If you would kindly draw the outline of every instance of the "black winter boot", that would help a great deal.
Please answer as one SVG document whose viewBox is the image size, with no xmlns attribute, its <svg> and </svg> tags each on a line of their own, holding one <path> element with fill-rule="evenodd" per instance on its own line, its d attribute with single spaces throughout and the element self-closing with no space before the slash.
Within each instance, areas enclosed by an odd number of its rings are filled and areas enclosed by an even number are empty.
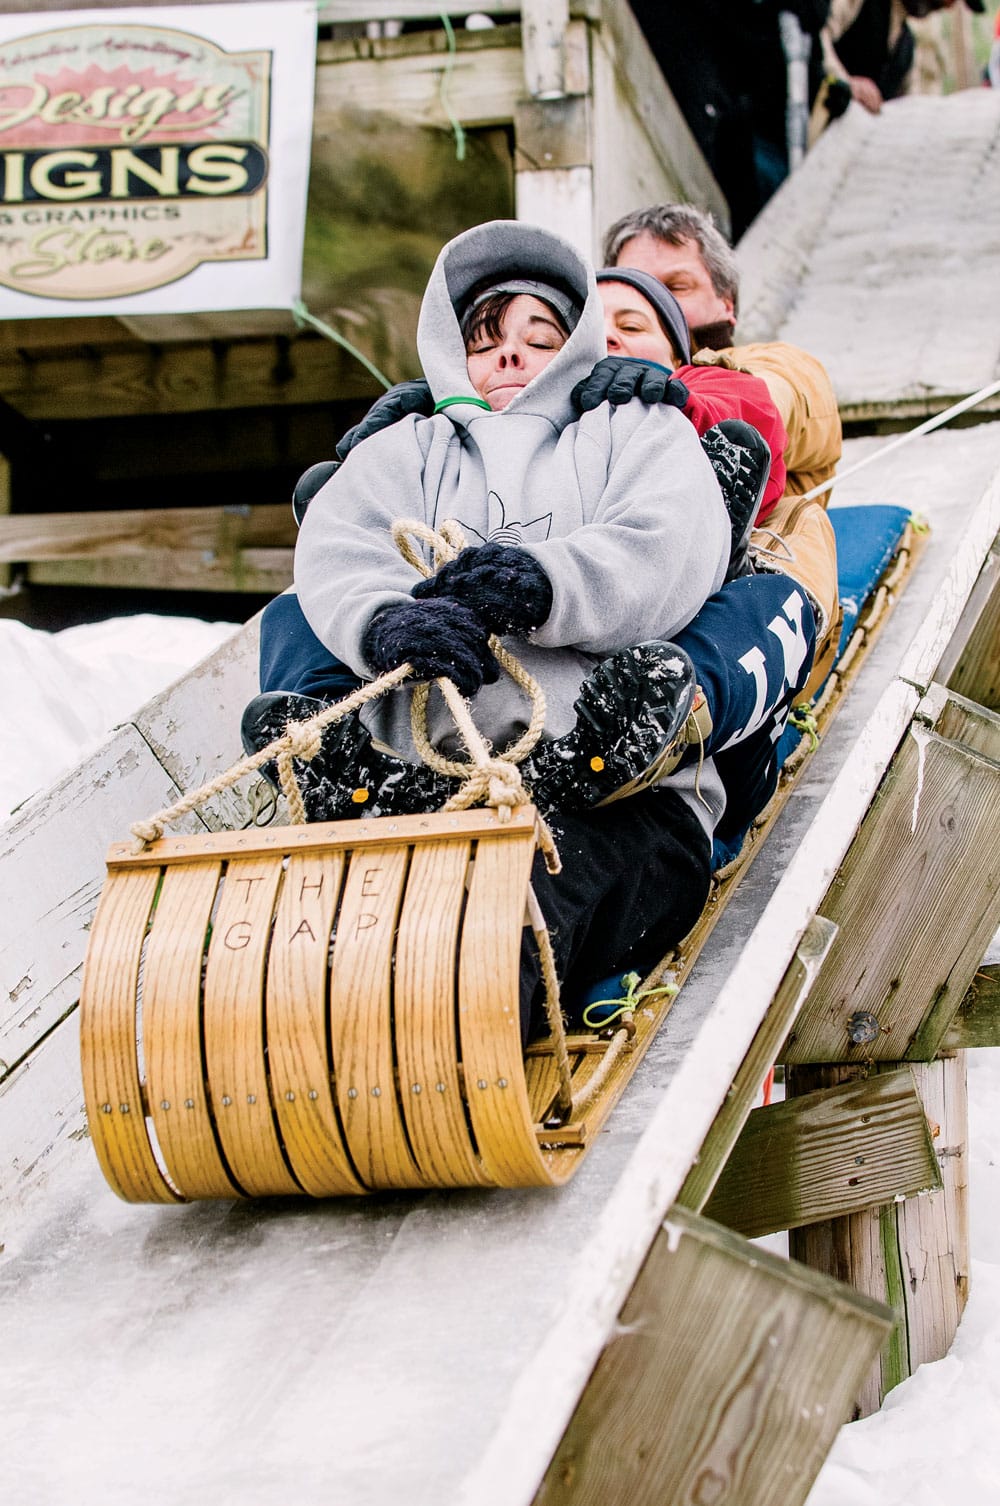
<svg viewBox="0 0 1000 1506">
<path fill-rule="evenodd" d="M 751 573 L 753 569 L 749 556 L 749 539 L 770 473 L 771 463 L 770 449 L 758 430 L 741 419 L 722 420 L 707 431 L 700 440 L 716 474 L 731 521 L 732 539 L 730 559 L 725 581 Z"/>
<path fill-rule="evenodd" d="M 653 641 L 623 650 L 601 661 L 584 681 L 576 703 L 577 725 L 563 737 L 541 741 L 522 766 L 526 784 L 542 811 L 573 811 L 608 804 L 647 788 L 677 767 L 689 745 L 703 740 L 712 726 L 704 699 L 697 686 L 694 667 L 686 651 L 669 641 Z"/>
<path fill-rule="evenodd" d="M 414 814 L 440 809 L 456 786 L 424 765 L 415 765 L 377 748 L 355 712 L 324 728 L 320 751 L 312 760 L 294 760 L 294 767 L 309 822 L 333 821 L 368 816 Z M 284 734 L 288 722 L 303 721 L 325 709 L 327 702 L 294 693 L 270 692 L 256 696 L 246 707 L 240 726 L 244 750 L 251 755 Z M 276 764 L 264 764 L 261 773 L 277 787 Z"/>
</svg>

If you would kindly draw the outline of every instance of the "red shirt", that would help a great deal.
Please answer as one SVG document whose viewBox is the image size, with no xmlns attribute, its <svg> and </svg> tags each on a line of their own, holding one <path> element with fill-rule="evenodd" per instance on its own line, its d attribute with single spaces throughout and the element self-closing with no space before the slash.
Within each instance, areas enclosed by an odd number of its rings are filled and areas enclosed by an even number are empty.
<svg viewBox="0 0 1000 1506">
<path fill-rule="evenodd" d="M 722 419 L 737 418 L 749 423 L 759 430 L 771 450 L 772 460 L 770 475 L 756 519 L 758 526 L 771 513 L 784 492 L 786 477 L 784 453 L 788 435 L 764 380 L 747 373 L 706 364 L 681 366 L 673 373 L 689 390 L 689 399 L 683 410 L 700 435 Z"/>
</svg>

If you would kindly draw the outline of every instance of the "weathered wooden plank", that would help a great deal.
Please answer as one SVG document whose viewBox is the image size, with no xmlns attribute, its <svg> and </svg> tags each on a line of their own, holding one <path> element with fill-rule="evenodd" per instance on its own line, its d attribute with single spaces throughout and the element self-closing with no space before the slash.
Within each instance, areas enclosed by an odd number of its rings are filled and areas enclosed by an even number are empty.
<svg viewBox="0 0 1000 1506">
<path fill-rule="evenodd" d="M 960 1008 L 952 1020 L 942 1039 L 940 1049 L 946 1053 L 974 1047 L 992 1047 L 1000 1045 L 1000 963 L 982 964 L 975 974 Z"/>
<path fill-rule="evenodd" d="M 120 729 L 100 750 L 46 793 L 33 798 L 0 829 L 0 1078 L 25 1057 L 78 1000 L 79 977 L 91 923 L 104 876 L 103 853 L 111 840 L 127 835 L 128 821 L 175 798 L 178 790 L 134 727 Z M 200 823 L 187 820 L 185 830 L 196 830 Z"/>
<path fill-rule="evenodd" d="M 287 589 L 293 577 L 293 548 L 246 548 L 216 556 L 212 550 L 174 549 L 152 549 L 122 558 L 76 558 L 42 560 L 29 564 L 25 573 L 29 583 L 41 585 L 72 585 L 108 588 L 164 589 L 276 595 Z"/>
<path fill-rule="evenodd" d="M 897 1060 L 907 1056 L 932 1005 L 941 1031 L 958 1006 L 1000 919 L 1000 859 L 995 840 L 995 814 L 1000 768 L 994 763 L 915 724 L 909 730 L 821 908 L 841 931 L 782 1055 L 787 1062 Z"/>
<path fill-rule="evenodd" d="M 142 708 L 133 719 L 136 728 L 181 791 L 190 792 L 212 780 L 243 756 L 238 733 L 243 707 L 258 691 L 257 655 L 260 619 L 254 619 L 231 637 L 190 672 Z M 240 829 L 254 821 L 253 789 L 261 783 L 257 775 L 210 801 L 200 812 L 209 828 Z M 129 821 L 150 815 L 152 807 L 129 814 Z"/>
<path fill-rule="evenodd" d="M 706 1216 L 751 1238 L 854 1212 L 942 1186 L 926 1117 L 909 1069 L 820 1090 L 752 1111 L 704 1211 Z"/>
<path fill-rule="evenodd" d="M 130 560 L 129 568 L 148 553 L 206 551 L 213 555 L 230 558 L 230 569 L 235 569 L 235 557 L 249 545 L 259 544 L 291 551 L 295 546 L 296 526 L 289 506 L 267 503 L 259 506 L 187 507 L 106 512 L 0 515 L 0 561 L 35 561 L 106 557 Z M 159 584 L 170 583 L 162 575 Z"/>
<path fill-rule="evenodd" d="M 804 1502 L 836 1430 L 847 1415 L 859 1380 L 892 1323 L 888 1309 L 779 1259 L 685 1210 L 674 1208 L 663 1225 L 536 1498 L 536 1506 L 580 1505 L 626 1499 L 638 1506 L 710 1501 L 722 1506 L 767 1506 L 779 1499 L 789 1506 Z"/>
<path fill-rule="evenodd" d="M 702 1211 L 740 1135 L 764 1077 L 774 1062 L 778 1051 L 805 1000 L 836 934 L 836 927 L 822 916 L 815 916 L 806 929 L 791 963 L 734 1079 L 733 1083 L 677 1199 L 678 1203 L 696 1212 Z"/>
<path fill-rule="evenodd" d="M 39 1194 L 48 1176 L 80 1151 L 79 1142 L 89 1138 L 81 1085 L 78 1011 L 74 1009 L 13 1072 L 0 1079 L 0 1179 L 7 1216 L 18 1199 Z M 92 1157 L 93 1151 L 86 1145 L 84 1153 Z"/>
<path fill-rule="evenodd" d="M 91 353 L 44 351 L 28 364 L 6 356 L 0 359 L 0 396 L 30 419 L 82 419 L 172 413 L 196 413 L 204 410 L 326 402 L 334 395 L 343 400 L 375 396 L 379 386 L 358 362 L 330 341 L 305 334 L 277 346 L 274 341 L 246 340 L 221 346 L 208 344 L 142 347 L 131 345 L 93 348 Z"/>
<path fill-rule="evenodd" d="M 957 693 L 994 711 L 1000 710 L 1000 655 L 996 652 L 1000 639 L 1000 544 L 995 544 L 970 596 L 950 646 L 938 668 L 936 677 Z"/>
<path fill-rule="evenodd" d="M 790 1252 L 797 1259 L 895 1307 L 899 1316 L 892 1336 L 858 1392 L 857 1413 L 864 1416 L 877 1409 L 886 1393 L 924 1362 L 943 1357 L 951 1345 L 969 1290 L 966 1067 L 964 1053 L 946 1060 L 913 1066 L 914 1084 L 924 1106 L 941 1171 L 942 1191 L 791 1231 Z M 846 1081 L 864 1069 L 853 1067 L 796 1067 L 789 1070 L 786 1088 L 792 1096 L 832 1081 Z"/>
</svg>

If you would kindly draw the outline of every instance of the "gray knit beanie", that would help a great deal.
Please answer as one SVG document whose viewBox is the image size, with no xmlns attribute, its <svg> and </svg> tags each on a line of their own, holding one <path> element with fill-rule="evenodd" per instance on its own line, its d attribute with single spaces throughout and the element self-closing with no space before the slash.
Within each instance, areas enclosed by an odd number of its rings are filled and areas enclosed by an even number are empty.
<svg viewBox="0 0 1000 1506">
<path fill-rule="evenodd" d="M 661 325 L 681 359 L 681 364 L 690 364 L 691 356 L 690 335 L 685 317 L 680 305 L 672 293 L 651 274 L 632 268 L 611 267 L 598 271 L 596 277 L 597 283 L 617 281 L 633 287 L 643 295 L 655 309 Z"/>
</svg>

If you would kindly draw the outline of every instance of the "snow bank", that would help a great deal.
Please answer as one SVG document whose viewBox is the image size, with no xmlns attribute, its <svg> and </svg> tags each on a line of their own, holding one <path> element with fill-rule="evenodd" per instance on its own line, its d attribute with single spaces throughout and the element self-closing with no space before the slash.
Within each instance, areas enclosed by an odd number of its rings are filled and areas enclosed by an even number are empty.
<svg viewBox="0 0 1000 1506">
<path fill-rule="evenodd" d="M 46 788 L 93 750 L 117 724 L 128 719 L 147 701 L 200 660 L 236 630 L 236 624 L 142 614 L 48 633 L 0 619 L 0 820 L 30 796 Z"/>
</svg>

